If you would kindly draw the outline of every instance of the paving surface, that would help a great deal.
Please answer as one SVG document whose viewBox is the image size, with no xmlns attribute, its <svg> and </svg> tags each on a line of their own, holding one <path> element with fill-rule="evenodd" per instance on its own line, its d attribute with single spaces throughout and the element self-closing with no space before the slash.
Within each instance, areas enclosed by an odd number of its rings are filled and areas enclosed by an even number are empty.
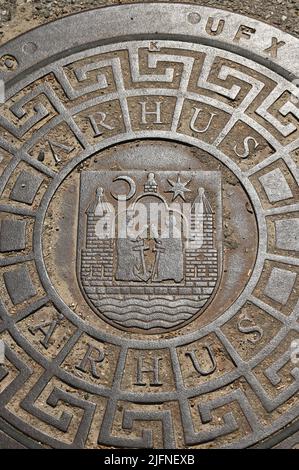
<svg viewBox="0 0 299 470">
<path fill-rule="evenodd" d="M 2 43 L 11 38 L 36 26 L 58 18 L 65 15 L 86 10 L 92 8 L 108 5 L 116 5 L 130 3 L 138 3 L 133 1 L 120 0 L 86 0 L 82 2 L 75 0 L 12 0 L 6 1 L 0 0 L 0 38 Z M 276 26 L 287 32 L 299 36 L 299 4 L 298 0 L 231 0 L 191 0 L 187 2 L 179 0 L 179 3 L 187 3 L 225 9 L 234 12 L 246 15 L 266 22 L 271 25 Z M 150 3 L 145 0 L 143 3 Z"/>
</svg>

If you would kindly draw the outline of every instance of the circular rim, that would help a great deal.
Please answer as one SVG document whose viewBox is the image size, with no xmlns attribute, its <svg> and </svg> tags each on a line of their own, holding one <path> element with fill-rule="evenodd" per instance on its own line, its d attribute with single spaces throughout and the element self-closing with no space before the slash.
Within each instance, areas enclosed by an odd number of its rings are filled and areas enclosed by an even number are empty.
<svg viewBox="0 0 299 470">
<path fill-rule="evenodd" d="M 210 45 L 211 41 L 214 46 L 225 49 L 251 59 L 264 65 L 291 80 L 299 77 L 299 40 L 295 37 L 261 21 L 225 10 L 184 3 L 153 2 L 147 3 L 140 2 L 123 5 L 106 6 L 69 15 L 24 33 L 0 47 L 0 57 L 7 55 L 15 57 L 17 66 L 0 74 L 8 88 L 20 74 L 35 68 L 43 66 L 43 62 L 53 61 L 54 59 L 100 45 L 127 40 L 139 38 L 173 39 Z M 218 36 L 208 34 L 205 28 L 209 17 L 225 20 L 223 32 Z M 272 38 L 276 38 L 277 42 L 284 42 L 283 51 L 274 58 L 270 51 L 265 51 L 272 45 Z M 236 35 L 240 27 L 249 28 L 249 37 L 243 36 L 238 40 Z M 193 16 L 197 15 L 198 21 L 194 23 Z"/>
<path fill-rule="evenodd" d="M 104 7 L 68 16 L 28 32 L 9 42 L 0 48 L 1 55 L 15 55 L 18 65 L 15 70 L 1 73 L 0 77 L 4 79 L 8 89 L 13 88 L 19 78 L 59 58 L 100 45 L 127 40 L 144 38 L 171 39 L 209 45 L 233 52 L 266 66 L 282 76 L 291 80 L 299 75 L 299 56 L 298 39 L 262 22 L 222 10 L 187 4 L 147 3 L 133 4 Z M 209 36 L 205 31 L 205 24 L 209 16 L 216 18 L 224 17 L 226 22 L 225 32 L 219 39 Z M 262 51 L 271 44 L 271 36 L 285 42 L 284 54 L 272 59 Z M 247 26 L 256 30 L 249 41 L 245 40 L 238 46 L 234 40 L 235 33 L 244 22 L 245 17 Z M 130 341 L 125 340 L 129 347 L 133 345 L 139 348 L 151 349 L 159 346 L 160 342 L 146 341 Z M 178 338 L 178 342 L 167 340 L 169 348 L 180 345 L 182 340 L 189 342 L 196 340 L 199 336 L 190 334 Z M 242 446 L 270 435 L 264 430 L 260 430 L 255 436 L 242 440 Z M 293 408 L 271 425 L 271 432 L 278 430 L 280 421 L 287 419 L 291 422 Z M 37 232 L 34 237 L 34 244 L 40 248 L 37 235 L 42 225 L 42 215 L 39 211 Z M 262 359 L 264 349 L 248 363 L 252 367 Z M 259 259 L 263 261 L 266 252 L 265 247 L 260 245 Z M 200 15 L 200 21 L 194 23 L 194 19 L 190 22 L 190 15 Z M 34 48 L 25 47 L 29 42 L 37 46 L 34 54 L 30 53 Z M 11 329 L 15 337 L 21 339 L 19 334 L 11 324 Z M 134 400 L 136 395 L 128 393 L 128 399 Z M 261 214 L 261 226 L 265 225 L 264 216 Z M 242 375 L 242 367 L 237 367 L 237 373 Z M 221 378 L 212 383 L 216 386 L 220 384 Z M 83 38 L 83 42 L 78 44 L 77 37 Z M 147 15 L 146 23 L 139 19 Z M 194 388 L 189 393 L 199 393 Z M 111 338 L 107 335 L 108 341 L 115 343 Z M 206 388 L 202 385 L 200 394 Z M 155 133 L 151 132 L 150 137 L 155 137 Z M 162 138 L 168 138 L 164 132 Z M 284 339 L 280 333 L 280 340 Z M 158 138 L 161 133 L 156 133 Z M 20 340 L 20 345 L 25 342 Z M 178 394 L 177 389 L 173 394 Z M 67 29 L 68 35 L 64 35 Z M 80 385 L 80 379 L 76 382 Z M 109 145 L 108 139 L 105 144 Z"/>
</svg>

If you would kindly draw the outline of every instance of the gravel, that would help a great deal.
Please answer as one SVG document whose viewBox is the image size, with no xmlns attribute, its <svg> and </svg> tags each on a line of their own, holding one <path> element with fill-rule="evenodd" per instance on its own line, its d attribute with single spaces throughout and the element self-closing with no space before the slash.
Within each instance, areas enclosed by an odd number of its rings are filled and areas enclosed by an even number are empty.
<svg viewBox="0 0 299 470">
<path fill-rule="evenodd" d="M 131 3 L 138 3 L 131 0 L 87 0 L 83 1 L 73 0 L 0 0 L 0 43 L 3 43 L 19 34 L 39 25 L 66 15 L 92 8 L 108 5 Z M 237 12 L 264 21 L 296 36 L 299 37 L 299 0 L 192 0 L 176 0 L 182 3 L 191 3 L 199 5 L 221 8 L 234 12 Z M 141 3 L 149 3 L 146 0 Z"/>
</svg>

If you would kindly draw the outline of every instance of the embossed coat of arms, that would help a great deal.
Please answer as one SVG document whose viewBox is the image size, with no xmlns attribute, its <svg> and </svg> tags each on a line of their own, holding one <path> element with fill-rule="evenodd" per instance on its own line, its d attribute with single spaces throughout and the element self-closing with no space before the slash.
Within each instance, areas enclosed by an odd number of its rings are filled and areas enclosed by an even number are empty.
<svg viewBox="0 0 299 470">
<path fill-rule="evenodd" d="M 212 297 L 221 275 L 222 265 L 222 228 L 221 173 L 216 171 L 162 171 L 154 173 L 143 171 L 128 172 L 112 171 L 84 171 L 81 175 L 77 271 L 79 283 L 86 299 L 93 309 L 112 323 L 122 328 L 135 328 L 150 331 L 157 329 L 170 329 L 188 321 L 203 311 Z"/>
</svg>

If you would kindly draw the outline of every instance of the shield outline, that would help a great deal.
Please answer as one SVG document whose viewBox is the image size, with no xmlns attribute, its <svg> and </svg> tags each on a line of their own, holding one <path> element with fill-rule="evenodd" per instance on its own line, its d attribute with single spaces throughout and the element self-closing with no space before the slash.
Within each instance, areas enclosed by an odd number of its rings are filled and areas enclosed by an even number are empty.
<svg viewBox="0 0 299 470">
<path fill-rule="evenodd" d="M 125 171 L 113 170 L 84 170 L 80 176 L 80 188 L 77 245 L 77 278 L 80 289 L 85 299 L 92 310 L 104 320 L 114 327 L 128 331 L 139 332 L 153 334 L 175 330 L 178 328 L 186 325 L 202 314 L 205 309 L 210 305 L 216 293 L 222 277 L 223 269 L 222 212 L 222 196 L 221 171 L 191 170 L 186 170 L 178 171 L 174 170 L 164 171 L 155 171 L 155 175 L 167 174 L 194 175 L 204 175 L 204 179 L 210 178 L 214 178 L 219 189 L 217 193 L 215 215 L 214 219 L 215 223 L 215 242 L 217 253 L 217 279 L 212 292 L 203 306 L 197 307 L 197 311 L 188 319 L 180 322 L 175 326 L 161 327 L 154 326 L 149 328 L 145 328 L 138 326 L 125 326 L 117 322 L 110 318 L 94 304 L 93 300 L 83 284 L 81 277 L 82 269 L 82 249 L 84 245 L 86 234 L 86 212 L 92 201 L 91 194 L 95 195 L 98 185 L 97 181 L 102 182 L 103 178 L 107 180 L 108 174 L 113 174 L 114 177 L 120 176 Z M 141 170 L 126 170 L 125 174 L 130 173 L 145 175 L 149 173 Z M 106 289 L 103 288 L 98 291 L 107 297 Z M 136 310 L 141 307 L 136 306 Z"/>
</svg>

